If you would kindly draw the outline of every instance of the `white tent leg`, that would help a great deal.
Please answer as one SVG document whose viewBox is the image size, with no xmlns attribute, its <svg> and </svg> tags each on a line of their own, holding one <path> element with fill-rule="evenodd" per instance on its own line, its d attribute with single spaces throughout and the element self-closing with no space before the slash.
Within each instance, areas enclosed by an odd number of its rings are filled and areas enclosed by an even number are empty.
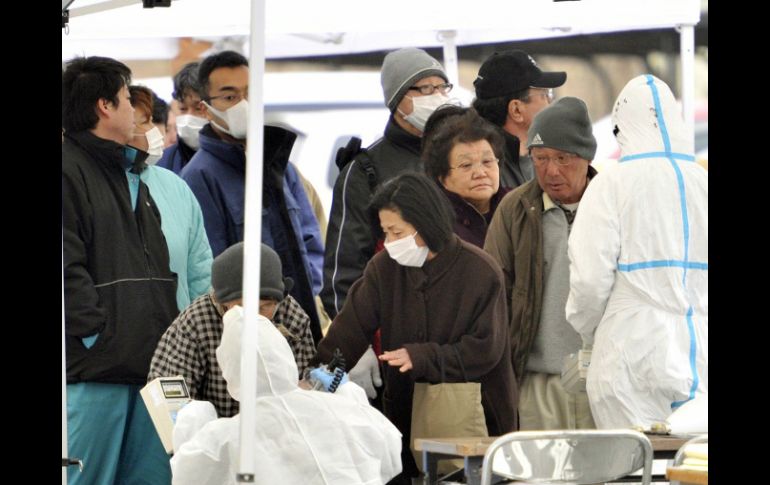
<svg viewBox="0 0 770 485">
<path fill-rule="evenodd" d="M 680 46 L 681 70 L 681 88 L 680 90 L 682 102 L 683 116 L 685 123 L 693 137 L 693 150 L 694 148 L 694 89 L 695 85 L 694 70 L 694 25 L 680 25 L 677 30 L 679 30 L 681 42 Z"/>
<path fill-rule="evenodd" d="M 438 32 L 437 38 L 443 43 L 443 61 L 444 68 L 449 78 L 449 82 L 459 87 L 459 73 L 456 40 L 457 32 L 454 30 L 443 30 Z"/>
<path fill-rule="evenodd" d="M 245 350 L 255 348 L 257 339 L 257 322 L 260 288 L 262 207 L 263 181 L 263 129 L 264 121 L 263 84 L 265 68 L 265 1 L 253 1 L 251 5 L 251 29 L 249 55 L 249 122 L 247 134 L 245 201 L 243 292 L 244 323 L 242 337 L 241 370 L 240 445 L 239 465 L 236 480 L 240 483 L 253 483 L 255 478 L 256 464 L 255 432 L 256 427 L 257 359 L 256 352 Z"/>
<path fill-rule="evenodd" d="M 67 428 L 66 392 L 66 369 L 65 346 L 65 319 L 64 296 L 63 271 L 63 257 L 62 260 L 62 353 L 61 351 L 62 359 L 61 369 L 62 377 L 62 425 L 61 429 L 62 433 L 62 457 L 68 457 Z M 67 485 L 67 473 L 68 467 L 62 465 L 62 485 Z"/>
</svg>

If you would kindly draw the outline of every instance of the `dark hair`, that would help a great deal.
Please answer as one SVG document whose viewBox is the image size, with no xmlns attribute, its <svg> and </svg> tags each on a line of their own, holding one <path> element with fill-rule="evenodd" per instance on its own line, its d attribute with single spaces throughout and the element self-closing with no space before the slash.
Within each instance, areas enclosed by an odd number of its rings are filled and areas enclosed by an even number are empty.
<svg viewBox="0 0 770 485">
<path fill-rule="evenodd" d="M 529 88 L 511 94 L 485 99 L 474 98 L 472 106 L 480 116 L 495 125 L 502 127 L 505 123 L 508 111 L 508 107 L 511 100 L 516 99 L 520 99 L 528 94 Z"/>
<path fill-rule="evenodd" d="M 196 61 L 186 64 L 173 78 L 173 87 L 172 98 L 182 103 L 189 90 L 203 98 L 205 93 L 202 92 L 198 77 L 200 63 Z"/>
<path fill-rule="evenodd" d="M 161 124 L 165 127 L 167 123 L 169 107 L 165 100 L 161 98 L 153 91 L 151 91 L 152 95 L 153 104 L 152 115 L 152 122 L 156 124 Z"/>
<path fill-rule="evenodd" d="M 131 98 L 131 103 L 134 108 L 142 111 L 152 118 L 154 100 L 153 99 L 153 93 L 148 87 L 137 85 L 129 85 L 129 91 Z"/>
<path fill-rule="evenodd" d="M 489 143 L 496 157 L 501 161 L 504 157 L 504 140 L 499 129 L 470 109 L 464 114 L 448 118 L 445 123 L 441 124 L 431 138 L 428 145 L 422 155 L 426 173 L 438 182 L 449 174 L 450 168 L 450 152 L 458 143 L 470 143 L 485 140 Z"/>
<path fill-rule="evenodd" d="M 234 51 L 224 51 L 206 57 L 202 62 L 198 70 L 198 80 L 200 87 L 201 98 L 205 100 L 209 100 L 208 90 L 210 85 L 209 75 L 216 69 L 225 67 L 232 68 L 243 66 L 248 67 L 248 60 L 242 55 Z"/>
<path fill-rule="evenodd" d="M 124 64 L 111 58 L 92 56 L 94 57 L 77 57 L 67 62 L 67 67 L 62 76 L 62 127 L 69 132 L 78 132 L 93 129 L 97 125 L 99 118 L 96 109 L 97 104 L 100 99 L 105 99 L 118 106 L 120 102 L 118 94 L 123 87 L 129 85 L 131 81 L 131 70 Z"/>
<path fill-rule="evenodd" d="M 453 213 L 448 201 L 437 185 L 422 173 L 407 172 L 383 184 L 374 195 L 369 207 L 373 228 L 376 238 L 382 237 L 382 230 L 379 224 L 379 211 L 385 209 L 398 213 L 405 221 L 414 226 L 431 251 L 438 252 L 442 250 L 453 235 Z"/>
<path fill-rule="evenodd" d="M 425 154 L 432 137 L 435 132 L 447 119 L 464 114 L 473 109 L 452 104 L 443 104 L 436 109 L 429 117 L 426 121 L 421 140 L 421 153 Z"/>
</svg>

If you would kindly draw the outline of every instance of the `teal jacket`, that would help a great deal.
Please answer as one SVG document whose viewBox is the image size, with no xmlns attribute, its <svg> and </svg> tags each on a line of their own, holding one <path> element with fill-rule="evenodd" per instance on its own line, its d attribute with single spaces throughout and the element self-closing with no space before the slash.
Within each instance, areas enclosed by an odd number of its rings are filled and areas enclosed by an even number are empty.
<svg viewBox="0 0 770 485">
<path fill-rule="evenodd" d="M 178 281 L 176 297 L 179 310 L 186 308 L 192 300 L 208 291 L 210 284 L 212 253 L 205 230 L 200 206 L 195 196 L 187 184 L 178 176 L 171 171 L 157 166 L 148 166 L 140 175 L 141 180 L 149 187 L 149 192 L 156 203 L 161 215 L 161 227 L 168 247 L 171 271 L 177 274 Z"/>
</svg>

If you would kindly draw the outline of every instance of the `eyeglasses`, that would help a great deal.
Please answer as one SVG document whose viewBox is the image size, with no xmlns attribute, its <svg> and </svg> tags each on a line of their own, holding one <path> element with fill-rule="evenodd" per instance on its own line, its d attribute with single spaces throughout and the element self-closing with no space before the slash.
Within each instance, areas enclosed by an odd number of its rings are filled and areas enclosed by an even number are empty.
<svg viewBox="0 0 770 485">
<path fill-rule="evenodd" d="M 533 96 L 544 96 L 549 104 L 554 101 L 554 93 L 552 88 L 539 88 L 529 87 L 530 91 L 525 95 L 520 98 L 520 100 L 525 102 L 529 102 Z"/>
<path fill-rule="evenodd" d="M 221 99 L 225 101 L 225 103 L 232 105 L 239 103 L 241 100 L 249 98 L 247 93 L 236 92 L 231 94 L 226 94 L 215 96 L 211 96 L 207 99 L 210 101 L 216 99 Z"/>
<path fill-rule="evenodd" d="M 451 91 L 453 87 L 453 83 L 442 83 L 444 84 L 435 85 L 425 84 L 427 85 L 415 86 L 409 87 L 408 90 L 415 90 L 419 92 L 424 95 L 429 95 L 433 94 L 437 89 L 441 94 L 446 94 Z"/>
<path fill-rule="evenodd" d="M 567 154 L 557 155 L 552 157 L 544 155 L 540 155 L 532 154 L 531 157 L 533 161 L 534 165 L 540 167 L 546 165 L 550 161 L 552 161 L 558 165 L 563 167 L 570 165 L 575 158 L 578 156 L 574 154 L 565 153 Z"/>
<path fill-rule="evenodd" d="M 450 167 L 450 170 L 457 170 L 462 173 L 466 174 L 472 172 L 478 165 L 485 170 L 489 170 L 497 167 L 499 160 L 496 158 L 492 158 L 490 159 L 486 159 L 479 162 L 464 162 L 455 167 Z"/>
</svg>

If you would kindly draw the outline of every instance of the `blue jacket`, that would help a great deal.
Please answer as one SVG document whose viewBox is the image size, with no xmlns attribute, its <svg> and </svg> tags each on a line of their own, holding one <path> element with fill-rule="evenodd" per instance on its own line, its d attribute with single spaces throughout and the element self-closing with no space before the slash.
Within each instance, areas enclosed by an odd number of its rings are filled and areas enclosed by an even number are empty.
<svg viewBox="0 0 770 485">
<path fill-rule="evenodd" d="M 179 310 L 186 308 L 192 300 L 207 292 L 210 286 L 212 255 L 208 240 L 205 232 L 202 213 L 198 202 L 191 190 L 182 179 L 170 171 L 156 166 L 148 166 L 140 173 L 140 178 L 147 186 L 160 211 L 162 229 L 168 247 L 171 270 L 178 276 L 176 297 Z"/>
<path fill-rule="evenodd" d="M 190 147 L 179 137 L 178 142 L 164 149 L 161 159 L 157 162 L 157 166 L 170 170 L 178 176 L 197 151 Z"/>
<path fill-rule="evenodd" d="M 296 135 L 282 128 L 266 126 L 264 130 L 264 153 L 262 224 L 262 241 L 274 249 L 281 258 L 284 276 L 291 277 L 295 284 L 290 292 L 310 317 L 314 338 L 317 342 L 321 336 L 314 299 L 322 285 L 323 245 L 318 224 L 296 171 L 288 161 Z M 243 240 L 245 191 L 245 151 L 241 145 L 228 143 L 218 137 L 209 124 L 199 134 L 201 146 L 180 174 L 193 191 L 201 206 L 206 230 L 214 258 L 230 245 Z"/>
</svg>

